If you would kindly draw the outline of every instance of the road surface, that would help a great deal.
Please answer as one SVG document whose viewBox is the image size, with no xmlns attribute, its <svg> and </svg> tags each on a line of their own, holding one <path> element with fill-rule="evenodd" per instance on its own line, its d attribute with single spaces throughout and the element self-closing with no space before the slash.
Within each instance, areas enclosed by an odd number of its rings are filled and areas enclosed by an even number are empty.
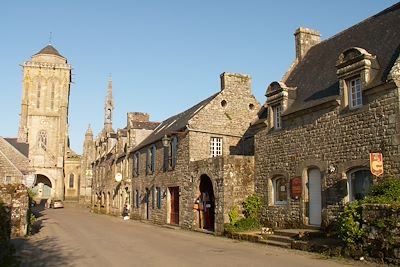
<svg viewBox="0 0 400 267">
<path fill-rule="evenodd" d="M 63 209 L 47 209 L 42 211 L 39 218 L 40 230 L 21 245 L 19 250 L 22 257 L 22 266 L 94 266 L 98 267 L 125 266 L 199 266 L 203 267 L 214 266 L 258 266 L 271 267 L 276 266 L 283 267 L 290 266 L 301 267 L 306 266 L 325 267 L 336 267 L 359 263 L 340 260 L 327 259 L 320 255 L 292 250 L 218 237 L 212 235 L 177 229 L 172 229 L 135 221 L 110 216 L 91 213 L 85 208 L 67 207 Z"/>
</svg>

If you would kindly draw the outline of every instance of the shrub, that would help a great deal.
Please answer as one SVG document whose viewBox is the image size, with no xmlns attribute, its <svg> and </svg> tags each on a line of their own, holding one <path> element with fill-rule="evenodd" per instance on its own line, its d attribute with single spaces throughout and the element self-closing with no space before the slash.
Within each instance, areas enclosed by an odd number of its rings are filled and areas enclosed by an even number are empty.
<svg viewBox="0 0 400 267">
<path fill-rule="evenodd" d="M 247 218 L 251 218 L 258 219 L 259 215 L 259 212 L 261 208 L 261 199 L 259 196 L 255 195 L 250 195 L 252 196 L 247 197 L 245 201 L 244 200 L 243 205 L 245 212 L 245 217 Z"/>
<path fill-rule="evenodd" d="M 365 203 L 388 204 L 400 203 L 400 179 L 395 179 L 391 178 L 383 181 L 377 184 L 372 186 L 369 192 L 367 197 L 364 201 Z"/>
<path fill-rule="evenodd" d="M 362 228 L 361 208 L 361 203 L 357 201 L 349 204 L 345 207 L 343 212 L 339 215 L 337 223 L 338 224 L 337 233 L 340 239 L 344 242 L 347 247 L 353 247 L 360 241 L 363 236 L 364 232 Z"/>
<path fill-rule="evenodd" d="M 237 224 L 236 223 L 239 219 L 239 210 L 238 206 L 233 206 L 230 211 L 228 215 L 229 215 L 230 224 L 233 225 Z"/>
</svg>

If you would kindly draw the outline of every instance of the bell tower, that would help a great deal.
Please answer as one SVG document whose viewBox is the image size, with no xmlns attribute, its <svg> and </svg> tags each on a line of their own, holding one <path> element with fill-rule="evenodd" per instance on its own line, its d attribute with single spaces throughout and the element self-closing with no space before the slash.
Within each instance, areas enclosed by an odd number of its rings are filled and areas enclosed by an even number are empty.
<svg viewBox="0 0 400 267">
<path fill-rule="evenodd" d="M 18 136 L 18 142 L 29 143 L 29 158 L 31 166 L 36 170 L 36 174 L 41 177 L 43 183 L 51 188 L 42 194 L 43 198 L 58 198 L 63 199 L 64 195 L 64 161 L 68 145 L 68 113 L 70 89 L 71 77 L 71 65 L 67 64 L 67 59 L 60 54 L 51 44 L 50 44 L 31 57 L 31 60 L 22 63 L 23 73 L 22 98 L 20 120 Z"/>
</svg>

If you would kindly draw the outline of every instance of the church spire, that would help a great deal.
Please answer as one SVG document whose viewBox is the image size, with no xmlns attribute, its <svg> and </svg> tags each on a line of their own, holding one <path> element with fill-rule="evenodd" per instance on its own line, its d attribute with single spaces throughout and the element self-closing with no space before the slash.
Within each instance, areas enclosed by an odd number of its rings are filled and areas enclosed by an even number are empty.
<svg viewBox="0 0 400 267">
<path fill-rule="evenodd" d="M 108 132 L 113 131 L 112 128 L 112 118 L 114 107 L 114 103 L 112 93 L 112 81 L 111 74 L 109 78 L 108 85 L 107 94 L 105 102 L 105 110 L 104 125 L 104 129 Z"/>
</svg>

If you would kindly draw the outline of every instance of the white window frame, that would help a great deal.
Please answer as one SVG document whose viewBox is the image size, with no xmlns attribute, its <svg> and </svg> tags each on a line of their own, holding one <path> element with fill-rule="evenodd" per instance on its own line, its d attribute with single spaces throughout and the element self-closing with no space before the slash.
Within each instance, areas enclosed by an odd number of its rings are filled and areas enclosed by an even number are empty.
<svg viewBox="0 0 400 267">
<path fill-rule="evenodd" d="M 211 137 L 210 142 L 210 151 L 211 157 L 215 157 L 220 156 L 222 155 L 223 143 L 223 139 L 220 137 Z"/>
<path fill-rule="evenodd" d="M 282 105 L 280 104 L 273 107 L 274 121 L 274 128 L 277 129 L 281 129 L 282 127 L 281 112 L 282 114 Z"/>
<path fill-rule="evenodd" d="M 272 179 L 272 200 L 272 202 L 273 205 L 287 205 L 288 201 L 287 202 L 288 191 L 287 193 L 288 189 L 286 178 L 283 176 L 278 176 Z M 283 180 L 285 183 L 286 199 L 287 200 L 277 200 L 278 192 L 277 190 L 280 190 L 280 188 L 278 188 L 278 180 Z"/>
<path fill-rule="evenodd" d="M 362 85 L 361 80 L 358 76 L 357 78 L 351 79 L 347 81 L 348 92 L 349 100 L 349 108 L 352 109 L 358 108 L 362 106 L 363 102 L 362 97 Z"/>
</svg>

